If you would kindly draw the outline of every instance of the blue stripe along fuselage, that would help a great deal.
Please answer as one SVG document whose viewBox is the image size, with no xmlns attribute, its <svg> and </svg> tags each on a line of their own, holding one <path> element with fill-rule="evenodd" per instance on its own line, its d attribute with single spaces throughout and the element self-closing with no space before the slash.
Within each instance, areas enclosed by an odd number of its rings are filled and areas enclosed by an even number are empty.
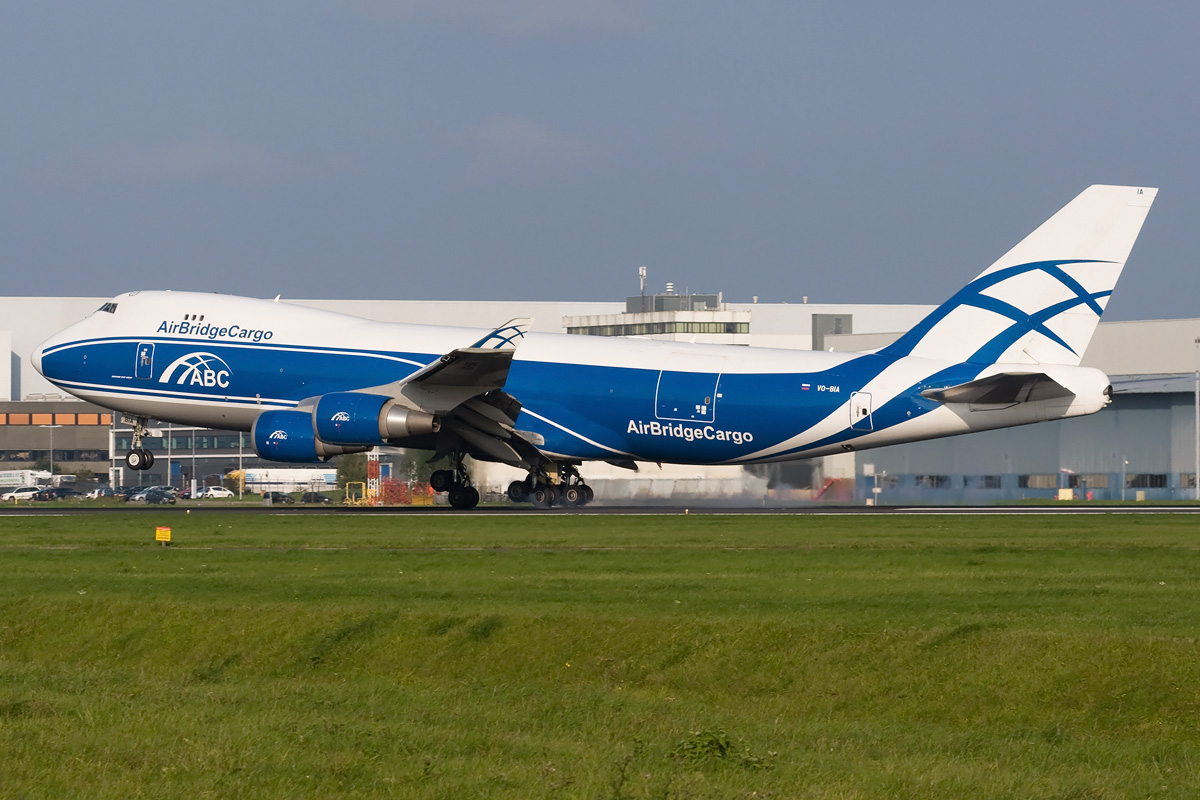
<svg viewBox="0 0 1200 800">
<path fill-rule="evenodd" d="M 800 435 L 844 406 L 848 398 L 897 359 L 876 354 L 855 357 L 827 371 L 808 373 L 727 373 L 706 378 L 714 387 L 704 399 L 713 404 L 699 420 L 661 415 L 660 370 L 534 361 L 513 360 L 505 389 L 525 405 L 518 427 L 543 435 L 547 452 L 582 459 L 630 458 L 688 463 L 708 463 L 737 460 Z M 403 379 L 441 354 L 309 347 L 270 343 L 234 344 L 202 339 L 115 337 L 64 343 L 43 352 L 43 368 L 65 387 L 172 401 L 208 401 L 214 404 L 292 406 L 304 399 L 331 392 L 380 386 Z M 874 431 L 927 413 L 938 405 L 910 391 L 888 400 L 874 411 Z M 771 457 L 796 455 L 826 444 L 851 441 L 869 432 L 850 429 L 848 414 L 838 432 L 816 442 L 804 441 Z M 208 377 L 195 368 L 175 369 L 164 383 L 165 367 L 198 354 L 228 367 L 227 374 Z M 153 368 L 147 377 L 135 376 L 138 346 L 153 343 Z M 938 378 L 969 380 L 979 368 L 965 365 Z"/>
<path fill-rule="evenodd" d="M 63 386 L 84 386 L 124 395 L 144 394 L 159 399 L 193 400 L 198 398 L 233 403 L 261 402 L 276 405 L 293 405 L 306 398 L 350 388 L 382 385 L 402 379 L 437 356 L 408 353 L 263 344 L 232 344 L 208 340 L 122 337 L 65 343 L 42 353 L 42 370 Z M 196 370 L 177 370 L 164 382 L 164 368 L 180 359 L 199 353 L 215 355 L 230 368 L 222 379 L 213 374 L 212 385 L 205 385 L 206 374 Z M 153 367 L 143 378 L 137 375 L 138 346 L 153 344 Z"/>
</svg>

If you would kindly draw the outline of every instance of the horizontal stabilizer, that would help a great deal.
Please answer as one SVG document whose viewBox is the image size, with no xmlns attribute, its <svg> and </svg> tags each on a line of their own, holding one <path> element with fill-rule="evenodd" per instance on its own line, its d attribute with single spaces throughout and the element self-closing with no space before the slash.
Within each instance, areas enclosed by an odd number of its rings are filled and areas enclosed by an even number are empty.
<svg viewBox="0 0 1200 800">
<path fill-rule="evenodd" d="M 945 404 L 1002 405 L 1009 406 L 1026 402 L 1071 397 L 1075 394 L 1044 373 L 1009 373 L 993 375 L 954 386 L 937 389 L 928 389 L 921 392 L 923 397 Z"/>
</svg>

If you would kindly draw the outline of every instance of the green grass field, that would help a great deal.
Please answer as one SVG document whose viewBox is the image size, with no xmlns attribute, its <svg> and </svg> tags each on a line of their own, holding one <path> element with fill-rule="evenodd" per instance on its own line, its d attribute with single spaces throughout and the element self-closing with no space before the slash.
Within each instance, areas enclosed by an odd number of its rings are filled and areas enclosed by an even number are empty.
<svg viewBox="0 0 1200 800">
<path fill-rule="evenodd" d="M 196 511 L 64 517 L 0 517 L 0 796 L 38 798 L 875 798 L 1194 798 L 1200 793 L 1200 525 L 1190 516 L 852 516 L 267 516 Z M 174 528 L 171 548 L 154 545 L 155 522 Z"/>
</svg>

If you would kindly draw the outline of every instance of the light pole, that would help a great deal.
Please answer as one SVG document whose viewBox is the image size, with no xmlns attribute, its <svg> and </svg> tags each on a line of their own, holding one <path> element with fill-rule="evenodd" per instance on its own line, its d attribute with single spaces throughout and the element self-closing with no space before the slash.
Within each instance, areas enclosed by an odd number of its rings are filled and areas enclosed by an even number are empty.
<svg viewBox="0 0 1200 800">
<path fill-rule="evenodd" d="M 1200 502 L 1200 336 L 1194 340 L 1197 347 L 1197 354 L 1195 378 L 1195 456 L 1194 499 Z"/>
<path fill-rule="evenodd" d="M 51 482 L 53 485 L 54 465 L 54 454 L 53 433 L 53 429 L 62 426 L 57 424 L 50 424 L 46 425 L 41 425 L 38 427 L 47 428 L 50 430 L 49 435 L 49 471 L 51 475 Z"/>
<path fill-rule="evenodd" d="M 167 459 L 166 468 L 167 486 L 174 488 L 173 483 L 171 465 L 173 441 L 173 425 L 168 422 L 167 447 Z"/>
<path fill-rule="evenodd" d="M 1126 486 L 1127 482 L 1126 477 L 1126 473 L 1128 464 L 1128 460 L 1122 458 L 1121 487 L 1121 499 L 1123 503 L 1126 499 Z"/>
</svg>

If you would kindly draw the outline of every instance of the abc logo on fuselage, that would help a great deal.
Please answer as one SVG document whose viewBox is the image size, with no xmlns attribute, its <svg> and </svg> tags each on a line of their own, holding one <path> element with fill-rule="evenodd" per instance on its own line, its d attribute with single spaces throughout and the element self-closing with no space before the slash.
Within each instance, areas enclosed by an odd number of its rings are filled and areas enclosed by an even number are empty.
<svg viewBox="0 0 1200 800">
<path fill-rule="evenodd" d="M 183 386 L 196 386 L 208 388 L 228 388 L 232 369 L 219 356 L 206 352 L 194 352 L 178 358 L 167 367 L 159 379 L 160 383 L 173 383 Z"/>
</svg>

